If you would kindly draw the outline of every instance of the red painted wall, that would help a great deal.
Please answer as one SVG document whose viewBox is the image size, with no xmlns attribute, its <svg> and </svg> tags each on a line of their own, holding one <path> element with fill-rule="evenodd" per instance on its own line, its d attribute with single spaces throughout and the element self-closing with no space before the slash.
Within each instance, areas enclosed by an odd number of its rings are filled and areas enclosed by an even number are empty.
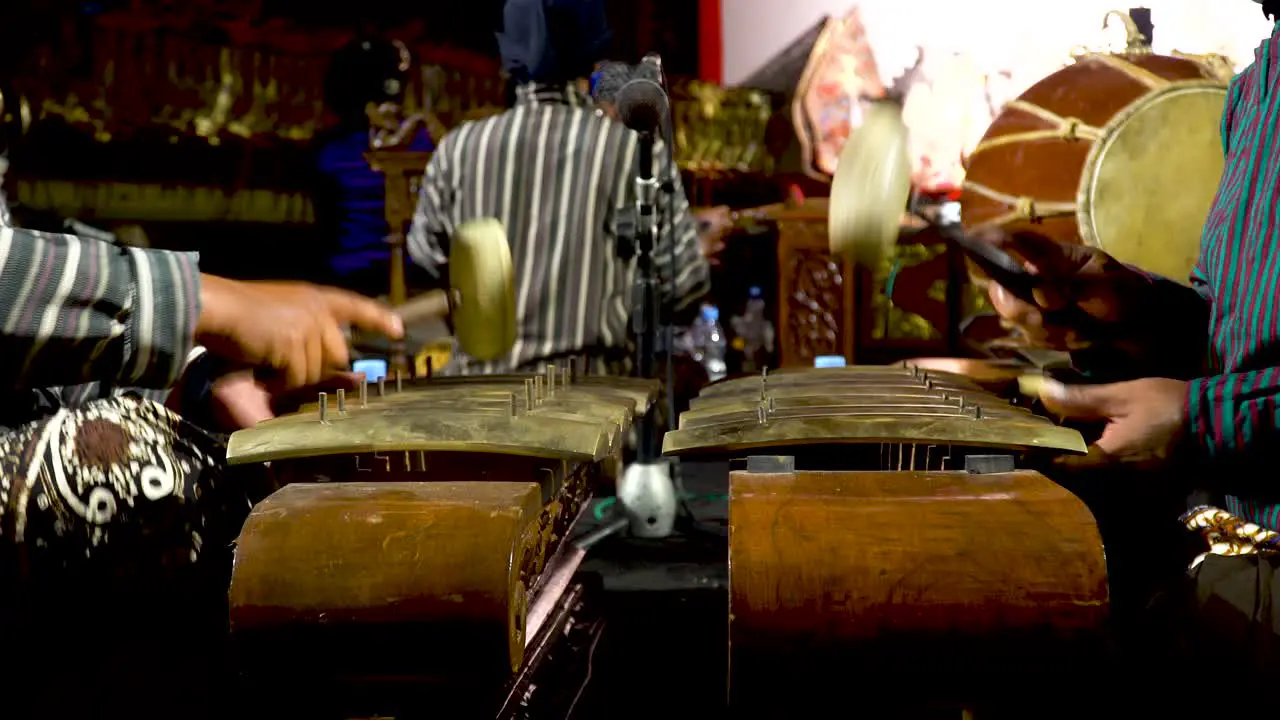
<svg viewBox="0 0 1280 720">
<path fill-rule="evenodd" d="M 699 70 L 699 78 L 706 82 L 720 84 L 723 80 L 723 43 L 722 0 L 699 0 L 698 34 Z"/>
</svg>

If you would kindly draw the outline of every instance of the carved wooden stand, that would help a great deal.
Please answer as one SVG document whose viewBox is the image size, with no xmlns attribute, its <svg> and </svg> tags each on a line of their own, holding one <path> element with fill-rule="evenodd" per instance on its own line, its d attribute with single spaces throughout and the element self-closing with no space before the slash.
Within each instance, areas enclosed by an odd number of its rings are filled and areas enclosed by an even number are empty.
<svg viewBox="0 0 1280 720">
<path fill-rule="evenodd" d="M 849 363 L 855 362 L 856 318 L 855 269 L 850 261 L 832 256 L 828 249 L 826 204 L 806 203 L 787 210 L 777 217 L 778 231 L 777 256 L 779 276 L 778 291 L 778 309 L 780 360 L 782 366 L 812 366 L 815 357 L 830 355 L 844 356 Z"/>
<path fill-rule="evenodd" d="M 407 299 L 405 264 L 406 229 L 413 219 L 416 184 L 421 178 L 432 154 L 428 152 L 410 152 L 394 150 L 380 150 L 367 153 L 366 158 L 374 171 L 383 173 L 385 180 L 385 217 L 390 228 L 389 242 L 391 246 L 389 270 L 389 303 L 394 307 L 403 304 Z M 389 369 L 392 375 L 399 373 L 408 376 L 409 365 L 403 342 L 398 342 L 394 346 Z"/>
<path fill-rule="evenodd" d="M 897 255 L 902 261 L 896 281 L 900 303 L 891 303 L 874 274 L 830 253 L 827 235 L 827 198 L 815 198 L 772 215 L 777 224 L 778 311 L 780 362 L 783 367 L 812 367 L 815 357 L 827 355 L 843 356 L 848 361 L 874 364 L 922 355 L 956 355 L 961 343 L 958 331 L 964 313 L 963 291 L 967 283 L 962 258 L 946 250 L 944 241 L 934 231 L 904 224 Z"/>
</svg>

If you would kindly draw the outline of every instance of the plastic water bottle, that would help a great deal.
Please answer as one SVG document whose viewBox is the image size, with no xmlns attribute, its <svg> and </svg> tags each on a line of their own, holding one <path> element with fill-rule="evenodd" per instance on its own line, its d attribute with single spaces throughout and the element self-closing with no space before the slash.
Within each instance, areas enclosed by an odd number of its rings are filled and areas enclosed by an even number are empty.
<svg viewBox="0 0 1280 720">
<path fill-rule="evenodd" d="M 733 343 L 734 349 L 742 353 L 742 372 L 753 373 L 768 365 L 774 349 L 775 337 L 774 327 L 765 314 L 766 306 L 761 289 L 754 286 L 749 289 L 748 298 L 741 316 L 731 318 L 730 323 L 734 338 Z"/>
<path fill-rule="evenodd" d="M 719 309 L 711 305 L 704 305 L 700 316 L 693 329 L 693 340 L 695 344 L 695 358 L 702 363 L 711 381 L 723 379 L 727 373 L 726 356 L 727 342 L 723 328 L 719 325 Z"/>
</svg>

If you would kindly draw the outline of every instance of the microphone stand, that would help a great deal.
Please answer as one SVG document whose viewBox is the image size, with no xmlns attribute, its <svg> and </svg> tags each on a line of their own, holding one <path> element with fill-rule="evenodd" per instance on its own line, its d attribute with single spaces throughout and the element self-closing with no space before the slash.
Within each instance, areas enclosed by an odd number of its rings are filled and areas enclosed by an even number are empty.
<svg viewBox="0 0 1280 720">
<path fill-rule="evenodd" d="M 637 341 L 637 371 L 640 377 L 653 378 L 655 373 L 658 330 L 657 304 L 658 300 L 656 269 L 653 256 L 658 229 L 657 196 L 660 184 L 653 176 L 654 136 L 652 132 L 641 132 L 639 142 L 639 169 L 636 180 L 637 212 L 637 225 L 635 229 L 637 250 L 637 269 L 634 292 L 633 328 Z M 647 452 L 654 452 L 651 446 Z"/>
<path fill-rule="evenodd" d="M 639 133 L 639 168 L 636 181 L 637 219 L 635 230 L 637 254 L 637 269 L 633 299 L 633 329 L 637 342 L 637 374 L 644 378 L 655 378 L 659 327 L 658 288 L 659 281 L 653 256 L 658 235 L 657 197 L 661 184 L 653 175 L 655 133 L 648 131 Z M 661 455 L 656 406 L 637 425 L 637 458 L 626 469 L 619 481 L 617 491 L 618 500 L 630 519 L 630 529 L 633 536 L 645 538 L 662 538 L 671 534 L 677 513 L 678 499 L 669 464 Z"/>
</svg>

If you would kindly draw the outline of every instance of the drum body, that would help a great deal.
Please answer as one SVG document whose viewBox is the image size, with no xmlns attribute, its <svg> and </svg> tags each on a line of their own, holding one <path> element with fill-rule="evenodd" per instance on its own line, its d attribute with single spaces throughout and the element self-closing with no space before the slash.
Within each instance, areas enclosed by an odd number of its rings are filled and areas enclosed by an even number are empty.
<svg viewBox="0 0 1280 720">
<path fill-rule="evenodd" d="M 1089 54 L 1034 85 L 1001 111 L 969 158 L 962 199 L 963 221 L 968 230 L 995 225 L 1010 231 L 1031 230 L 1065 242 L 1081 242 L 1102 249 L 1122 261 L 1185 283 L 1199 255 L 1200 234 L 1219 183 L 1224 161 L 1219 127 L 1227 90 L 1216 67 L 1194 59 L 1150 54 L 1113 55 Z"/>
</svg>

